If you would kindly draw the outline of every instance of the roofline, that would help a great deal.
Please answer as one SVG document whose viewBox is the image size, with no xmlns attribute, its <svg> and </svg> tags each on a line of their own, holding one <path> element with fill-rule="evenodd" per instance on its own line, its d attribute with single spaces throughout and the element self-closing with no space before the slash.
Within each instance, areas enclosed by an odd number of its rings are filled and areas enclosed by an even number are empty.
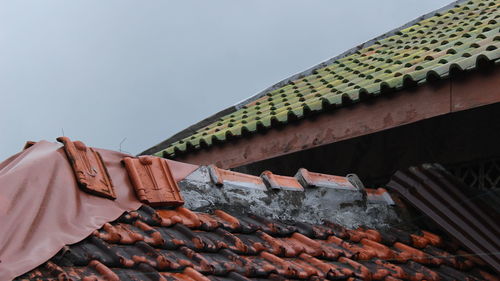
<svg viewBox="0 0 500 281">
<path fill-rule="evenodd" d="M 433 82 L 425 83 L 416 87 L 403 88 L 396 94 L 383 95 L 385 98 L 371 98 L 368 104 L 362 102 L 352 106 L 338 107 L 335 114 L 319 114 L 312 119 L 296 122 L 291 126 L 285 126 L 278 129 L 270 130 L 253 138 L 241 138 L 226 145 L 216 145 L 206 149 L 200 149 L 192 153 L 180 153 L 175 157 L 175 161 L 200 165 L 216 164 L 218 168 L 231 169 L 246 166 L 246 165 L 293 154 L 302 151 L 333 144 L 413 124 L 441 116 L 456 114 L 460 112 L 475 110 L 480 107 L 496 104 L 500 105 L 500 96 L 497 89 L 500 82 L 500 65 L 495 65 L 484 63 L 467 72 L 466 78 L 458 73 L 449 75 Z M 476 95 L 472 89 L 476 89 L 481 84 L 481 95 Z M 409 114 L 417 111 L 419 114 Z M 357 130 L 352 128 L 362 128 Z"/>
<path fill-rule="evenodd" d="M 380 40 L 394 35 L 399 31 L 409 27 L 436 14 L 449 9 L 468 0 L 456 0 L 440 8 L 423 15 L 405 24 L 354 47 L 334 57 L 313 66 L 305 70 L 288 77 L 273 85 L 244 100 L 214 114 L 200 121 L 177 133 L 165 140 L 138 154 L 139 155 L 151 155 L 166 148 L 171 144 L 177 141 L 185 138 L 195 133 L 196 131 L 213 123 L 222 117 L 232 113 L 240 109 L 244 106 L 260 98 L 269 92 L 281 88 L 290 82 L 312 74 L 313 71 L 330 65 L 335 62 L 335 61 L 353 54 L 359 50 L 373 45 Z"/>
</svg>

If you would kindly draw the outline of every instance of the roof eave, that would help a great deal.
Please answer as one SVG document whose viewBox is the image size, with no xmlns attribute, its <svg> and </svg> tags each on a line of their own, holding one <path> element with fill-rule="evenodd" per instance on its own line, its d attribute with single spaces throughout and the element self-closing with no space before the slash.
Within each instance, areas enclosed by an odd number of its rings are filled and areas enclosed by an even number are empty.
<svg viewBox="0 0 500 281">
<path fill-rule="evenodd" d="M 356 46 L 346 51 L 341 54 L 313 66 L 304 71 L 302 71 L 283 80 L 238 103 L 216 113 L 211 116 L 200 121 L 177 133 L 164 141 L 161 142 L 138 154 L 139 155 L 152 155 L 163 150 L 172 144 L 193 134 L 200 129 L 213 123 L 222 117 L 230 114 L 240 109 L 245 105 L 250 103 L 260 98 L 269 92 L 282 87 L 292 81 L 296 80 L 313 73 L 313 71 L 327 66 L 340 59 L 350 55 L 361 49 L 369 47 L 379 40 L 395 35 L 399 31 L 409 27 L 421 21 L 431 17 L 438 13 L 452 8 L 457 5 L 467 1 L 465 0 L 457 0 L 436 10 L 423 15 L 403 25 L 363 43 Z"/>
</svg>

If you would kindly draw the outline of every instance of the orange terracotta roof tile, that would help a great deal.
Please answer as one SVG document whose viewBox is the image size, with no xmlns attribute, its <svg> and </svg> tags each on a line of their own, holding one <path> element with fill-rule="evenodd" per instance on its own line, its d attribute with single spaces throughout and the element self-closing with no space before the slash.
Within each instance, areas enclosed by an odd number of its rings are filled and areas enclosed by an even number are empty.
<svg viewBox="0 0 500 281">
<path fill-rule="evenodd" d="M 303 191 L 304 189 L 303 187 L 296 178 L 292 177 L 277 175 L 269 171 L 264 171 L 261 175 L 261 176 L 268 187 L 272 189 L 278 189 L 298 191 Z"/>
<path fill-rule="evenodd" d="M 235 210 L 228 207 L 194 211 L 186 207 L 158 204 L 172 199 L 164 199 L 161 187 L 178 188 L 164 159 L 150 157 L 126 158 L 125 165 L 135 186 L 144 191 L 153 190 L 153 196 L 142 195 L 147 203 L 137 210 L 126 212 L 115 221 L 107 223 L 80 242 L 66 246 L 50 260 L 17 278 L 17 280 L 54 280 L 58 279 L 83 280 L 273 280 L 301 279 L 318 280 L 330 279 L 359 280 L 494 280 L 494 273 L 481 260 L 449 243 L 440 235 L 422 230 L 403 230 L 396 227 L 375 229 L 363 226 L 352 229 L 326 219 L 320 223 L 291 219 L 283 220 L 275 217 Z M 298 178 L 275 175 L 267 171 L 260 178 L 211 167 L 211 180 L 205 171 L 205 177 L 209 188 L 225 191 L 213 185 L 239 181 L 257 185 L 264 181 L 268 187 L 286 191 L 257 190 L 261 193 L 267 193 L 304 196 L 325 188 L 331 190 L 339 189 L 348 196 L 366 191 L 368 195 L 379 196 L 385 194 L 391 198 L 385 189 L 363 189 L 361 183 L 354 183 L 347 177 L 339 177 L 309 172 L 304 169 L 300 170 Z M 82 144 L 74 144 L 65 139 L 65 143 L 87 153 Z M 87 157 L 70 152 L 70 157 Z"/>
<path fill-rule="evenodd" d="M 339 226 L 334 224 L 310 225 L 306 223 L 291 224 L 249 216 L 233 215 L 220 210 L 213 213 L 196 213 L 181 207 L 171 210 L 153 209 L 144 205 L 140 210 L 126 213 L 116 221 L 107 224 L 81 242 L 66 247 L 51 260 L 18 278 L 24 280 L 60 278 L 64 277 L 79 280 L 165 280 L 245 280 L 257 278 L 263 280 L 280 278 L 289 279 L 323 279 L 400 280 L 447 280 L 453 277 L 471 280 L 494 280 L 491 273 L 472 261 L 460 262 L 452 255 L 453 249 L 440 249 L 428 242 L 421 250 L 397 241 L 390 243 L 383 239 L 384 234 L 372 229 L 339 230 Z M 162 227 L 160 218 L 170 219 L 177 216 L 174 224 Z M 420 232 L 408 234 L 412 237 L 423 237 Z M 439 240 L 437 235 L 428 233 L 429 237 Z M 346 233 L 358 234 L 359 239 L 351 235 Z M 269 227 L 269 223 L 281 226 Z M 316 228 L 323 231 L 311 231 Z M 343 238 L 336 236 L 338 232 Z"/>
<path fill-rule="evenodd" d="M 423 237 L 425 237 L 432 245 L 437 246 L 438 246 L 443 243 L 441 237 L 437 235 L 427 231 L 422 230 Z"/>
<path fill-rule="evenodd" d="M 92 148 L 88 147 L 83 143 L 79 141 L 72 141 L 67 137 L 60 137 L 56 139 L 63 143 L 66 154 L 75 174 L 76 179 L 81 189 L 89 193 L 104 197 L 111 199 L 116 199 L 116 194 L 111 179 L 99 153 Z"/>
<path fill-rule="evenodd" d="M 304 186 L 317 187 L 319 186 L 324 187 L 330 187 L 338 189 L 356 190 L 357 188 L 351 183 L 347 177 L 336 176 L 312 172 L 308 171 L 307 169 L 301 168 L 295 176 Z"/>
<path fill-rule="evenodd" d="M 438 164 L 424 164 L 397 171 L 387 185 L 424 214 L 432 221 L 438 225 L 452 237 L 485 262 L 500 272 L 500 244 L 498 240 L 498 233 L 500 233 L 500 225 L 498 221 L 498 212 L 489 206 L 486 201 L 471 200 L 473 194 L 466 191 L 470 188 Z M 428 244 L 438 245 L 442 243 L 440 238 L 425 231 L 423 235 L 410 237 L 415 247 L 423 247 Z"/>
<path fill-rule="evenodd" d="M 181 223 L 187 226 L 192 227 L 197 227 L 201 225 L 201 222 L 197 215 L 193 212 L 183 207 L 177 207 L 176 209 L 172 210 L 159 210 L 157 211 L 160 217 L 164 219 L 168 219 L 174 223 Z"/>
<path fill-rule="evenodd" d="M 253 188 L 265 190 L 266 187 L 261 177 L 254 176 L 218 168 L 214 165 L 210 165 L 209 170 L 210 176 L 213 183 L 218 186 L 223 186 L 224 184 L 235 185 L 240 187 L 249 188 Z"/>
<path fill-rule="evenodd" d="M 180 191 L 170 169 L 168 162 L 161 158 L 148 156 L 141 156 L 137 158 L 127 157 L 123 159 L 124 164 L 130 179 L 134 186 L 136 194 L 141 202 L 154 206 L 173 206 L 182 205 L 184 202 L 180 193 Z"/>
</svg>

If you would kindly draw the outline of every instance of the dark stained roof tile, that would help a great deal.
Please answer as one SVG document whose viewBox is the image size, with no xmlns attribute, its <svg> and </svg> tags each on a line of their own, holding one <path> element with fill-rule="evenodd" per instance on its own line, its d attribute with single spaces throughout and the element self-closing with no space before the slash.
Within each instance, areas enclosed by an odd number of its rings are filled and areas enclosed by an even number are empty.
<svg viewBox="0 0 500 281">
<path fill-rule="evenodd" d="M 497 212 L 488 210 L 484 202 L 476 202 L 470 199 L 466 192 L 468 188 L 464 183 L 455 178 L 441 166 L 437 164 L 425 164 L 396 172 L 388 185 L 395 190 L 439 225 L 455 239 L 498 271 L 500 267 L 500 245 L 497 234 L 500 230 Z M 435 245 L 453 243 L 437 238 L 431 234 L 423 232 L 424 239 L 411 236 L 414 247 L 424 246 L 422 240 L 426 241 Z"/>
<path fill-rule="evenodd" d="M 334 231 L 331 229 L 325 226 L 321 225 L 316 225 L 300 222 L 296 222 L 294 226 L 295 226 L 296 231 L 304 235 L 312 238 L 325 240 L 328 236 L 333 235 L 334 235 Z"/>
<path fill-rule="evenodd" d="M 50 260 L 18 278 L 18 280 L 55 280 L 60 279 L 93 280 L 305 280 L 341 279 L 346 280 L 491 280 L 492 272 L 481 261 L 440 236 L 424 230 L 403 230 L 397 227 L 375 230 L 364 226 L 350 229 L 334 222 L 310 223 L 306 221 L 283 220 L 244 212 L 234 212 L 219 210 L 196 212 L 184 207 L 144 206 L 137 210 L 127 212 L 114 221 L 107 223 L 80 242 L 66 246 Z M 278 186 L 289 186 L 288 178 Z M 306 187 L 303 192 L 321 187 Z M 268 192 L 290 192 L 279 190 L 268 190 Z M 210 188 L 225 188 L 211 185 Z"/>
<path fill-rule="evenodd" d="M 196 214 L 188 209 L 187 209 L 183 207 L 178 207 L 178 208 L 171 210 L 159 210 L 158 213 L 161 218 L 171 221 L 173 223 L 180 223 L 187 226 L 191 228 L 196 228 L 200 226 L 201 222 Z"/>
<path fill-rule="evenodd" d="M 464 280 L 484 280 L 489 273 L 480 274 L 485 269 L 470 259 L 459 258 L 448 249 L 439 248 L 441 244 L 433 245 L 428 239 L 421 249 L 394 239 L 386 239 L 383 232 L 361 228 L 354 230 L 344 229 L 335 224 L 311 225 L 303 222 L 291 224 L 254 216 L 238 217 L 219 211 L 212 214 L 193 213 L 188 219 L 164 226 L 149 226 L 146 221 L 158 222 L 155 218 L 164 210 L 155 210 L 154 214 L 148 206 L 134 212 L 143 216 L 126 215 L 114 222 L 107 224 L 82 241 L 66 247 L 48 262 L 21 276 L 19 280 L 51 279 L 63 276 L 88 280 L 195 280 L 226 280 L 309 279 L 392 280 L 404 279 L 417 280 L 445 280 L 449 279 Z M 202 223 L 194 225 L 190 219 L 204 217 L 200 221 L 224 220 L 224 223 L 210 223 L 210 228 L 203 227 Z M 260 227 L 246 227 L 253 230 L 243 234 L 241 225 L 246 225 L 250 222 Z M 427 232 L 426 236 L 438 241 L 439 236 Z M 407 234 L 407 240 L 412 243 L 411 234 Z M 186 212 L 177 208 L 170 212 Z M 336 236 L 336 232 L 341 234 L 343 238 Z M 122 219 L 129 216 L 127 223 Z M 287 231 L 275 231 L 279 228 Z M 268 225 L 264 229 L 261 224 Z M 419 237 L 425 237 L 422 232 Z"/>
</svg>

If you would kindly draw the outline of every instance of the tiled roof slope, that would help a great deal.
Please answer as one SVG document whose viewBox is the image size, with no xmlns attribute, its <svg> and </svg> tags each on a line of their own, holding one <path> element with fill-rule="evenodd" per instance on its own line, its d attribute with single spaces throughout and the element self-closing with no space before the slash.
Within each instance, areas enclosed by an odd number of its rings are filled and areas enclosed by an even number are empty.
<svg viewBox="0 0 500 281">
<path fill-rule="evenodd" d="M 182 139 L 174 137 L 164 143 L 170 145 L 154 155 L 165 157 L 173 157 L 180 152 L 206 147 L 226 141 L 230 138 L 242 136 L 267 128 L 302 118 L 312 112 L 320 112 L 352 103 L 369 96 L 377 96 L 389 91 L 424 83 L 431 79 L 445 78 L 455 71 L 473 69 L 485 62 L 496 63 L 500 57 L 498 12 L 499 0 L 471 0 L 417 22 L 413 25 L 398 31 L 393 35 L 382 38 L 349 55 L 331 60 L 289 79 L 288 83 L 279 83 L 248 103 L 227 111 L 229 113 L 201 128 L 194 125 L 195 132 Z M 193 131 L 191 127 L 185 133 Z"/>
<path fill-rule="evenodd" d="M 127 212 L 116 221 L 106 224 L 83 241 L 66 247 L 50 260 L 37 268 L 17 278 L 16 280 L 236 280 L 294 280 L 298 279 L 321 280 L 329 279 L 360 280 L 499 280 L 481 269 L 474 257 L 447 244 L 446 240 L 437 235 L 424 231 L 410 233 L 394 228 L 386 232 L 367 229 L 349 230 L 329 222 L 319 225 L 304 223 L 287 224 L 253 215 L 237 216 L 217 210 L 212 214 L 194 212 L 182 207 L 168 210 L 144 206 L 137 211 Z"/>
</svg>

